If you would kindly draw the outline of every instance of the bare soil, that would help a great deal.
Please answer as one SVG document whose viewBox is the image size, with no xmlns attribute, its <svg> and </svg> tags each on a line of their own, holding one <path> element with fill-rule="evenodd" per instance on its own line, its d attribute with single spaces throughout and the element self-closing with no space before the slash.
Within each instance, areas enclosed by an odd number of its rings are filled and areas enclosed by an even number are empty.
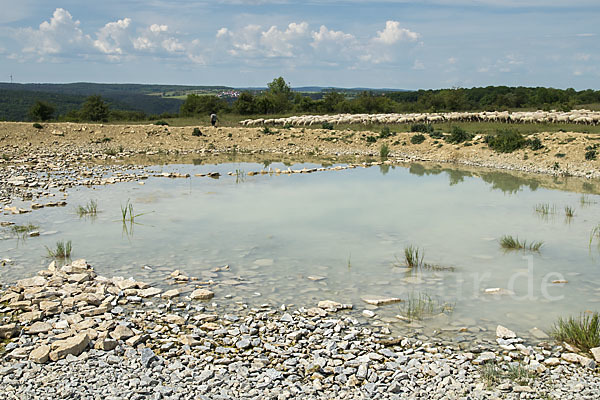
<svg viewBox="0 0 600 400">
<path fill-rule="evenodd" d="M 44 123 L 42 129 L 35 129 L 31 123 L 18 123 L 2 122 L 0 126 L 0 162 L 9 163 L 11 159 L 24 155 L 34 155 L 40 152 L 56 152 L 85 151 L 117 157 L 143 153 L 147 154 L 168 153 L 216 153 L 231 152 L 257 154 L 268 153 L 291 155 L 353 157 L 357 160 L 372 157 L 379 159 L 381 146 L 386 143 L 390 151 L 388 158 L 403 161 L 415 160 L 453 163 L 558 175 L 568 175 L 592 178 L 600 177 L 600 160 L 585 160 L 585 154 L 591 146 L 600 145 L 600 137 L 591 134 L 571 132 L 541 133 L 529 136 L 539 138 L 544 146 L 541 150 L 522 149 L 511 153 L 498 153 L 488 148 L 482 136 L 477 136 L 468 144 L 453 145 L 425 135 L 426 139 L 422 144 L 411 144 L 410 139 L 415 133 L 398 133 L 386 139 L 379 138 L 373 144 L 367 141 L 368 136 L 378 137 L 379 133 L 365 131 L 300 128 L 283 129 L 270 127 L 268 133 L 261 127 L 252 128 L 199 126 L 202 136 L 192 136 L 194 127 L 172 127 L 149 125 L 122 125 L 67 123 Z"/>
</svg>

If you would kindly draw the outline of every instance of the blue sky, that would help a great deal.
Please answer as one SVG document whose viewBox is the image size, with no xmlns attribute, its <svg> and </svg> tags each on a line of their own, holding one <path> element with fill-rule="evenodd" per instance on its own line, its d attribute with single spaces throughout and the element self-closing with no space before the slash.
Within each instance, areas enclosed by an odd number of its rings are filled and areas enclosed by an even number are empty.
<svg viewBox="0 0 600 400">
<path fill-rule="evenodd" d="M 245 86 L 263 86 L 277 76 L 283 76 L 293 86 L 385 87 L 411 89 L 503 85 L 544 86 L 581 89 L 600 89 L 600 2 L 596 0 L 549 1 L 535 0 L 397 0 L 377 1 L 311 0 L 302 2 L 289 0 L 224 0 L 198 1 L 176 0 L 108 0 L 102 1 L 0 0 L 0 81 L 9 81 L 11 73 L 15 82 L 65 82 L 146 83 Z"/>
</svg>

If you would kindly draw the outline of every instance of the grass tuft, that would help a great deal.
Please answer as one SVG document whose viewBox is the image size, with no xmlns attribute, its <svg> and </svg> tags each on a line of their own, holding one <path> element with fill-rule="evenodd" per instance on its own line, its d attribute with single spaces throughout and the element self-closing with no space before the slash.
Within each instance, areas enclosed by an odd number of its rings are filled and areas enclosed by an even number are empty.
<svg viewBox="0 0 600 400">
<path fill-rule="evenodd" d="M 94 200 L 90 200 L 85 206 L 81 206 L 81 205 L 78 206 L 76 211 L 79 217 L 81 218 L 85 216 L 96 216 L 97 214 L 97 202 Z"/>
<path fill-rule="evenodd" d="M 577 347 L 582 351 L 587 352 L 592 348 L 600 346 L 600 315 L 597 311 L 592 313 L 583 313 L 577 318 L 571 316 L 567 319 L 559 318 L 555 324 L 550 334 L 556 340 L 568 343 Z"/>
<path fill-rule="evenodd" d="M 547 215 L 556 213 L 556 206 L 552 205 L 552 206 L 548 203 L 540 203 L 535 205 L 535 210 L 538 214 L 546 216 Z"/>
<path fill-rule="evenodd" d="M 46 246 L 46 249 L 48 253 L 48 257 L 53 258 L 60 258 L 58 259 L 70 258 L 72 250 L 72 244 L 70 240 L 66 242 L 60 241 L 56 242 L 56 248 L 54 251 Z"/>
<path fill-rule="evenodd" d="M 573 208 L 569 206 L 565 206 L 565 215 L 567 218 L 571 218 L 575 215 L 574 210 Z"/>
<path fill-rule="evenodd" d="M 493 362 L 483 364 L 480 368 L 480 373 L 481 377 L 485 384 L 489 387 L 493 386 L 499 383 L 502 377 L 502 370 Z"/>
<path fill-rule="evenodd" d="M 401 311 L 403 318 L 410 321 L 417 320 L 423 320 L 424 318 L 445 312 L 450 312 L 453 310 L 453 306 L 447 303 L 443 303 L 433 298 L 429 295 L 425 293 L 420 293 L 416 294 L 412 293 L 407 297 L 406 301 L 402 302 Z"/>
<path fill-rule="evenodd" d="M 408 245 L 410 246 L 405 247 L 404 252 L 405 261 L 406 265 L 410 268 L 421 268 L 424 264 L 424 251 L 417 247 L 412 245 Z"/>
<path fill-rule="evenodd" d="M 524 386 L 530 383 L 531 380 L 534 379 L 535 375 L 532 371 L 529 370 L 521 364 L 517 363 L 518 364 L 513 364 L 509 365 L 507 370 L 506 375 L 510 380 Z"/>
<path fill-rule="evenodd" d="M 543 245 L 543 241 L 533 242 L 528 245 L 527 241 L 520 241 L 517 236 L 516 238 L 509 235 L 505 235 L 501 237 L 500 242 L 501 247 L 506 250 L 527 250 L 539 252 Z"/>
<path fill-rule="evenodd" d="M 15 235 L 19 236 L 24 235 L 39 228 L 39 226 L 28 223 L 29 224 L 21 225 L 12 225 L 10 229 Z"/>
</svg>

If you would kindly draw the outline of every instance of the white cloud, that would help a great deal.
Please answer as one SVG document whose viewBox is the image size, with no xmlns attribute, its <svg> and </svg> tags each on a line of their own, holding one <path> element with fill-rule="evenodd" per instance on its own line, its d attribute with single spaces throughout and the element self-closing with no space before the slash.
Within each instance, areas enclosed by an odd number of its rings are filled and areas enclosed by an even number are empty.
<svg viewBox="0 0 600 400">
<path fill-rule="evenodd" d="M 131 40 L 128 31 L 131 22 L 131 18 L 126 18 L 113 22 L 109 22 L 97 32 L 97 38 L 94 42 L 94 47 L 103 53 L 112 56 L 117 57 L 124 54 L 124 46 L 129 47 Z"/>
<path fill-rule="evenodd" d="M 378 31 L 376 38 L 373 40 L 379 42 L 389 45 L 397 43 L 397 42 L 406 40 L 409 41 L 416 41 L 420 35 L 405 28 L 401 28 L 399 21 L 387 21 L 385 29 L 382 31 Z"/>
<path fill-rule="evenodd" d="M 217 38 L 220 38 L 225 37 L 229 35 L 229 30 L 226 28 L 224 27 L 219 29 L 216 35 Z"/>
<path fill-rule="evenodd" d="M 454 57 L 449 57 L 451 58 L 448 58 L 447 62 L 452 65 L 456 64 L 458 60 Z"/>
<path fill-rule="evenodd" d="M 42 57 L 48 55 L 52 56 L 67 52 L 80 53 L 91 44 L 91 40 L 89 36 L 84 34 L 79 26 L 81 22 L 73 19 L 72 15 L 67 11 L 61 8 L 56 8 L 50 21 L 45 21 L 40 24 L 39 29 L 27 28 L 21 29 L 16 32 L 17 39 L 24 43 L 23 52 L 27 54 L 34 54 Z"/>
<path fill-rule="evenodd" d="M 187 47 L 176 38 L 169 35 L 169 29 L 167 25 L 152 24 L 147 28 L 142 31 L 140 35 L 132 40 L 133 46 L 135 50 L 142 52 L 159 53 L 163 52 L 172 53 L 184 52 Z"/>
<path fill-rule="evenodd" d="M 308 25 L 305 21 L 299 24 L 295 23 L 290 23 L 285 31 L 281 31 L 275 26 L 273 26 L 261 34 L 260 42 L 267 57 L 294 57 L 294 49 L 299 39 L 303 38 L 307 35 Z"/>
</svg>

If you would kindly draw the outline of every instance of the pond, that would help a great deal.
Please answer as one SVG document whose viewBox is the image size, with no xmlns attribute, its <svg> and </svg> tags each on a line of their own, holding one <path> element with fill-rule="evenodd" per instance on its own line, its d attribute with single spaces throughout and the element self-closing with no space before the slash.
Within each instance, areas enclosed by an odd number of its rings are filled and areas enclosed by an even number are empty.
<svg viewBox="0 0 600 400">
<path fill-rule="evenodd" d="M 212 281 L 213 302 L 224 308 L 259 307 L 263 304 L 314 307 L 321 299 L 353 304 L 355 316 L 371 309 L 375 314 L 371 324 L 387 324 L 395 332 L 412 332 L 446 336 L 464 342 L 503 324 L 525 336 L 533 326 L 548 331 L 555 319 L 596 307 L 600 298 L 600 254 L 595 240 L 590 247 L 590 232 L 600 221 L 600 200 L 593 181 L 559 182 L 543 184 L 538 177 L 491 170 L 463 169 L 437 165 L 413 164 L 360 168 L 299 174 L 246 174 L 264 169 L 262 164 L 245 162 L 210 165 L 178 164 L 149 167 L 153 173 L 174 172 L 192 175 L 183 179 L 151 177 L 143 181 L 96 187 L 69 188 L 67 207 L 46 209 L 7 218 L 19 225 L 29 223 L 39 226 L 40 237 L 19 238 L 3 227 L 0 254 L 12 261 L 0 269 L 0 277 L 4 283 L 32 275 L 49 264 L 46 247 L 54 248 L 58 240 L 72 240 L 73 258 L 85 258 L 102 275 L 131 277 L 165 288 L 170 287 L 169 274 L 176 269 L 203 282 Z M 544 241 L 540 251 L 505 251 L 498 242 L 506 234 L 529 242 Z M 426 268 L 405 268 L 404 249 L 411 245 L 423 252 Z M 397 297 L 405 301 L 375 308 L 361 299 L 374 296 Z M 99 212 L 95 218 L 78 216 L 75 207 L 96 200 Z M 123 223 L 120 209 L 128 203 L 133 205 L 134 223 Z M 534 209 L 541 202 L 555 211 L 543 216 Z M 196 177 L 195 173 L 220 172 L 220 178 Z M 320 164 L 295 164 L 292 169 L 317 168 Z M 575 214 L 572 218 L 565 217 L 565 206 L 573 207 Z M 272 163 L 268 168 L 287 170 L 286 164 Z M 563 189 L 560 185 L 585 191 L 587 195 Z M 237 170 L 238 176 L 226 175 Z"/>
</svg>

